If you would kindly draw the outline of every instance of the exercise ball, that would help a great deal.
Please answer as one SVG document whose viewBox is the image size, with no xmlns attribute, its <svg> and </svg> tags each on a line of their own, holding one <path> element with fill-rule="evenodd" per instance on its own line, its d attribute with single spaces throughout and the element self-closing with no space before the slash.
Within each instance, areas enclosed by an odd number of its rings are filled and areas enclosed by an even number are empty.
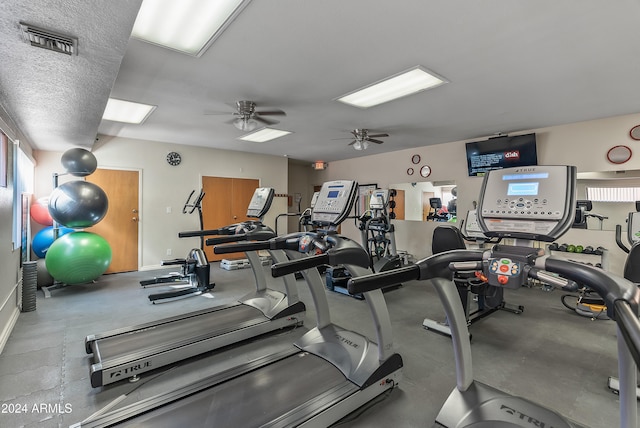
<svg viewBox="0 0 640 428">
<path fill-rule="evenodd" d="M 104 273 L 111 263 L 112 253 L 111 247 L 105 239 L 94 233 L 82 231 L 78 231 L 64 235 L 59 238 L 50 246 L 45 259 L 47 271 L 56 280 L 69 285 L 85 283 L 92 281 Z"/>
<path fill-rule="evenodd" d="M 48 210 L 49 197 L 37 199 L 31 206 L 30 211 L 30 215 L 33 220 L 38 223 L 45 226 L 50 226 L 53 224 L 53 220 Z"/>
<path fill-rule="evenodd" d="M 74 148 L 66 151 L 62 156 L 61 161 L 63 167 L 71 175 L 82 177 L 92 174 L 97 169 L 97 161 L 94 155 L 88 150 L 80 148 Z"/>
<path fill-rule="evenodd" d="M 97 223 L 106 215 L 108 208 L 108 201 L 106 193 L 98 186 L 89 182 L 80 180 L 65 183 L 54 189 L 50 196 L 48 209 L 53 219 L 60 224 L 66 226 L 76 228 L 84 228 L 92 226 Z"/>
<path fill-rule="evenodd" d="M 37 257 L 41 258 L 45 257 L 46 253 L 51 245 L 54 241 L 54 228 L 51 226 L 42 229 L 33 237 L 32 244 L 32 249 L 34 253 Z M 58 230 L 58 238 L 64 235 L 75 231 L 73 229 L 65 227 L 59 227 Z"/>
</svg>

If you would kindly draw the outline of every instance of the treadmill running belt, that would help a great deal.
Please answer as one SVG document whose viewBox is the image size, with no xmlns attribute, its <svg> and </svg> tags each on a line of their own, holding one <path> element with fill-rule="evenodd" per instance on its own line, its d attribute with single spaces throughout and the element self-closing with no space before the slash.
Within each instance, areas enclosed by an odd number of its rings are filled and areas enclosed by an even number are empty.
<svg viewBox="0 0 640 428">
<path fill-rule="evenodd" d="M 269 320 L 257 309 L 247 305 L 238 305 L 169 323 L 156 325 L 158 326 L 98 340 L 98 346 L 102 361 L 115 357 L 148 351 L 152 351 L 160 346 L 164 348 L 170 345 L 187 341 L 190 343 L 200 338 L 211 337 L 232 330 L 238 329 Z"/>
<path fill-rule="evenodd" d="M 345 379 L 341 372 L 328 362 L 311 354 L 299 353 L 249 373 L 154 410 L 125 422 L 124 426 L 163 428 L 188 427 L 220 427 L 245 428 L 262 426 L 279 418 L 284 414 L 300 406 L 305 414 L 317 412 L 336 400 L 352 394 L 358 390 L 357 386 Z M 315 399 L 316 403 L 307 403 Z"/>
</svg>

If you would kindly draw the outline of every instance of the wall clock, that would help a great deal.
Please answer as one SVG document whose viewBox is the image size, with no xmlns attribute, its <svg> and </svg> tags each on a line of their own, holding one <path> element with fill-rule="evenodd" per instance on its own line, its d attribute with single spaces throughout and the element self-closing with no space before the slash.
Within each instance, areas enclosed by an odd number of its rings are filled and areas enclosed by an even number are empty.
<svg viewBox="0 0 640 428">
<path fill-rule="evenodd" d="M 406 172 L 407 172 L 407 175 L 411 175 L 410 176 L 414 174 L 414 168 L 410 168 L 412 167 L 408 168 Z"/>
<path fill-rule="evenodd" d="M 630 137 L 635 140 L 640 140 L 640 125 L 637 125 L 630 129 Z"/>
<path fill-rule="evenodd" d="M 424 178 L 425 178 L 429 177 L 431 173 L 431 168 L 427 165 L 425 165 L 421 167 L 420 171 L 420 175 Z"/>
<path fill-rule="evenodd" d="M 181 162 L 181 156 L 179 153 L 175 152 L 171 152 L 167 155 L 166 159 L 169 165 L 176 166 L 180 164 Z"/>
<path fill-rule="evenodd" d="M 411 159 L 412 163 L 414 164 L 418 164 L 420 162 L 421 158 L 421 156 L 417 154 L 414 154 Z"/>
<path fill-rule="evenodd" d="M 618 145 L 613 147 L 608 151 L 606 156 L 608 161 L 615 164 L 621 164 L 627 162 L 631 158 L 632 152 L 630 148 L 622 145 Z"/>
</svg>

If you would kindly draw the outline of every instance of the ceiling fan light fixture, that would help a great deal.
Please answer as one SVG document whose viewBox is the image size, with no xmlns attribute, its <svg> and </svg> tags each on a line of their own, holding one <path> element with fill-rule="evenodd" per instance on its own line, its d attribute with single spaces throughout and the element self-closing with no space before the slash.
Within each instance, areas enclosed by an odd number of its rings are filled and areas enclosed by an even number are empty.
<svg viewBox="0 0 640 428">
<path fill-rule="evenodd" d="M 363 141 L 357 140 L 356 140 L 353 145 L 354 149 L 359 151 L 364 150 L 365 150 L 369 147 L 369 143 L 367 141 L 361 140 Z"/>
<path fill-rule="evenodd" d="M 238 129 L 245 132 L 252 131 L 258 127 L 258 122 L 253 119 L 238 118 L 233 121 L 233 125 Z"/>
<path fill-rule="evenodd" d="M 448 83 L 446 79 L 420 66 L 417 66 L 410 69 L 384 79 L 345 95 L 337 98 L 335 100 L 360 108 L 368 108 L 429 89 Z"/>
<path fill-rule="evenodd" d="M 292 133 L 289 131 L 280 130 L 273 128 L 264 127 L 254 132 L 245 135 L 239 138 L 240 140 L 260 143 L 272 140 Z"/>
<path fill-rule="evenodd" d="M 169 0 L 145 0 L 141 6 L 132 31 L 132 37 L 173 50 L 197 57 L 201 56 L 248 4 L 251 0 L 183 0 L 179 1 Z"/>
</svg>

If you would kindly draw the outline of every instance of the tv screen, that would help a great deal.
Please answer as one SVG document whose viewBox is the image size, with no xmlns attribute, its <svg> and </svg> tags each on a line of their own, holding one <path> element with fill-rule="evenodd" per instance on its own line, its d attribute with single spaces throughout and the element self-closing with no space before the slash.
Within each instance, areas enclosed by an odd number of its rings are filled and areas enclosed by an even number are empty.
<svg viewBox="0 0 640 428">
<path fill-rule="evenodd" d="M 503 136 L 492 138 L 488 140 L 466 143 L 466 152 L 469 176 L 482 176 L 491 170 L 499 169 L 511 167 L 537 165 L 536 137 L 534 133 L 530 134 L 515 136 Z"/>
</svg>

